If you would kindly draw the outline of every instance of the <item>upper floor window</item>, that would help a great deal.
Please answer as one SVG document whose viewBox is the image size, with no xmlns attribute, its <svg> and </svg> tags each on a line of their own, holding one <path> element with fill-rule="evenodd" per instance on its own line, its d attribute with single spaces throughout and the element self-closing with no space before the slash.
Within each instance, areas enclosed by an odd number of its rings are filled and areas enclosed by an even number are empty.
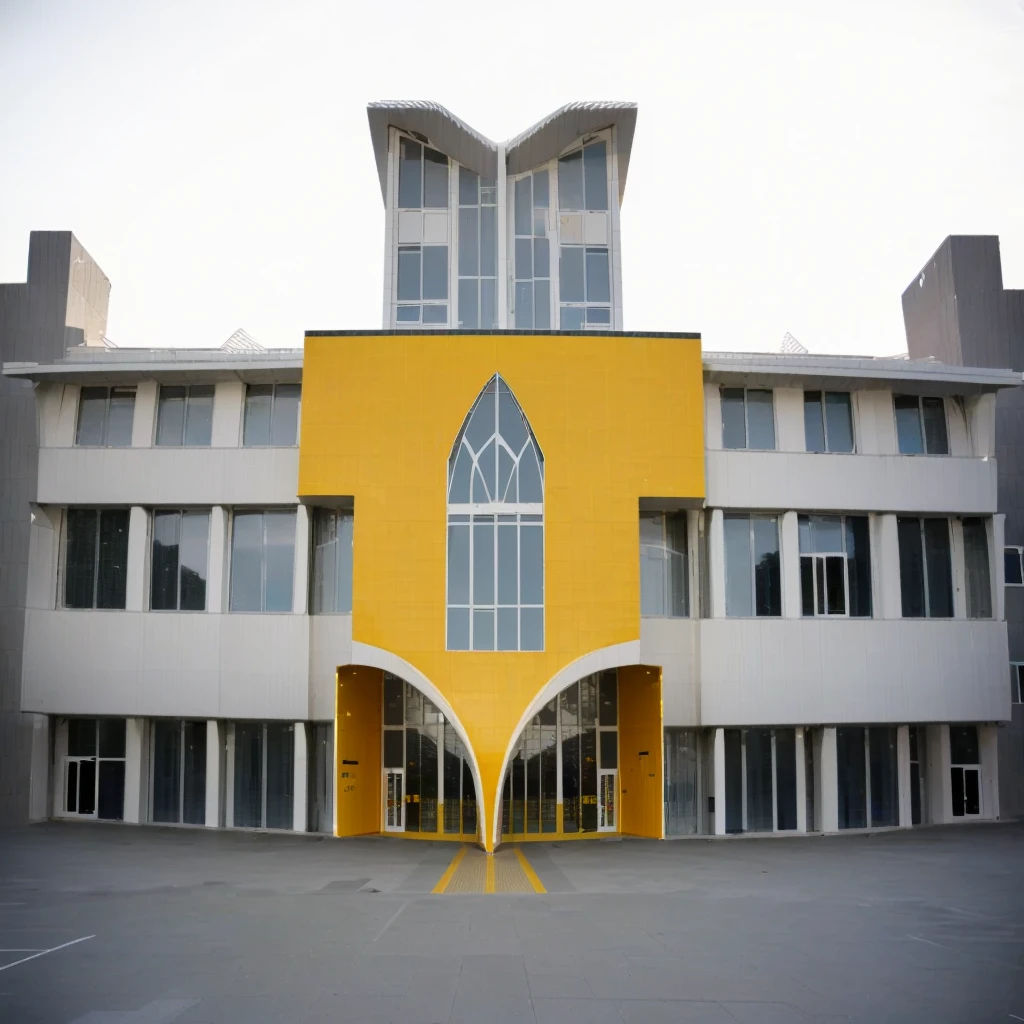
<svg viewBox="0 0 1024 1024">
<path fill-rule="evenodd" d="M 311 613 L 352 613 L 353 535 L 354 518 L 351 510 L 316 508 L 313 517 L 313 571 L 311 581 Z"/>
<path fill-rule="evenodd" d="M 558 169 L 559 209 L 569 211 L 601 211 L 609 209 L 607 154 L 607 143 L 603 140 L 597 140 L 559 158 Z"/>
<path fill-rule="evenodd" d="M 723 437 L 723 447 L 727 449 L 741 449 L 774 450 L 776 446 L 773 395 L 773 390 L 767 389 L 721 388 L 721 397 Z"/>
<path fill-rule="evenodd" d="M 76 440 L 78 446 L 117 447 L 131 447 L 136 389 L 121 387 L 83 387 L 80 394 Z"/>
<path fill-rule="evenodd" d="M 897 517 L 901 590 L 902 616 L 907 617 L 952 617 L 954 613 L 949 522 L 944 518 Z"/>
<path fill-rule="evenodd" d="M 1004 551 L 1004 581 L 1006 586 L 1024 586 L 1024 548 L 1017 546 L 1005 546 Z"/>
<path fill-rule="evenodd" d="M 458 251 L 458 326 L 465 329 L 489 329 L 497 326 L 496 290 L 497 258 L 497 206 L 496 187 L 493 180 L 484 179 L 466 167 L 459 167 Z"/>
<path fill-rule="evenodd" d="M 1024 703 L 1024 670 L 1024 664 L 1017 662 L 1011 662 L 1011 702 L 1014 704 L 1020 704 Z"/>
<path fill-rule="evenodd" d="M 778 518 L 773 516 L 726 513 L 724 519 L 726 616 L 781 616 L 781 587 Z"/>
<path fill-rule="evenodd" d="M 153 514 L 153 533 L 151 563 L 151 610 L 202 611 L 206 610 L 206 591 L 208 571 L 210 511 L 155 510 Z"/>
<path fill-rule="evenodd" d="M 398 206 L 402 209 L 449 208 L 449 159 L 438 151 L 406 137 L 400 137 Z"/>
<path fill-rule="evenodd" d="M 448 245 L 399 245 L 398 250 L 397 279 L 397 305 L 396 319 L 399 324 L 418 325 L 446 325 L 448 321 Z"/>
<path fill-rule="evenodd" d="M 967 614 L 968 618 L 991 618 L 993 613 L 992 604 L 991 575 L 990 571 L 986 519 L 979 517 L 963 517 L 962 524 L 964 544 Z"/>
<path fill-rule="evenodd" d="M 611 326 L 611 307 L 609 251 L 607 246 L 564 245 L 560 247 L 559 281 L 560 299 L 560 330 L 608 330 Z"/>
<path fill-rule="evenodd" d="M 685 513 L 641 512 L 640 517 L 640 582 L 641 616 L 684 617 L 688 615 L 687 524 Z"/>
<path fill-rule="evenodd" d="M 127 509 L 69 508 L 67 512 L 64 577 L 64 608 L 125 609 L 126 599 L 129 513 Z"/>
<path fill-rule="evenodd" d="M 299 383 L 279 383 L 275 384 L 251 384 L 247 386 L 244 411 L 243 446 L 293 446 L 297 443 L 301 387 Z"/>
<path fill-rule="evenodd" d="M 947 424 L 944 399 L 940 397 L 925 397 L 913 395 L 895 395 L 893 400 L 899 452 L 906 455 L 924 454 L 935 455 L 949 455 Z"/>
<path fill-rule="evenodd" d="M 801 578 L 802 612 L 803 616 L 837 616 L 870 617 L 872 613 L 870 555 L 868 520 L 866 516 L 843 516 L 799 515 L 798 520 Z"/>
<path fill-rule="evenodd" d="M 451 650 L 502 651 L 539 651 L 544 649 L 544 581 L 543 456 L 519 404 L 502 378 L 495 374 L 476 399 L 453 445 L 448 466 L 447 648 Z"/>
<path fill-rule="evenodd" d="M 851 400 L 850 392 L 814 391 L 804 391 L 805 447 L 808 452 L 826 452 L 849 453 L 854 451 L 854 439 Z"/>
<path fill-rule="evenodd" d="M 214 385 L 171 386 L 161 385 L 159 395 L 156 441 L 157 446 L 209 446 L 211 442 Z"/>
<path fill-rule="evenodd" d="M 233 518 L 229 607 L 231 611 L 292 612 L 295 544 L 295 510 L 290 510 L 236 511 Z"/>
<path fill-rule="evenodd" d="M 549 174 L 547 168 L 516 178 L 514 208 L 515 248 L 514 270 L 515 278 L 514 311 L 516 328 L 549 329 L 551 325 L 551 259 L 548 223 L 550 201 Z"/>
</svg>

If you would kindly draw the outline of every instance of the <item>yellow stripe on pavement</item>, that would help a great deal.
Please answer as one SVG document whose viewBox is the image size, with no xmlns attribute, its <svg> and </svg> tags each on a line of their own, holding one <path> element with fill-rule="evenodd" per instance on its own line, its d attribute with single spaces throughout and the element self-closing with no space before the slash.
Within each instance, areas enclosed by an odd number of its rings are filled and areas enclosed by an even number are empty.
<svg viewBox="0 0 1024 1024">
<path fill-rule="evenodd" d="M 492 894 L 495 892 L 495 866 L 493 854 L 488 854 L 486 864 L 486 878 L 484 892 Z"/>
<path fill-rule="evenodd" d="M 451 862 L 431 892 L 437 894 L 445 892 L 455 873 L 466 854 L 468 846 L 463 844 L 456 853 Z"/>
<path fill-rule="evenodd" d="M 536 893 L 546 893 L 545 888 L 520 847 L 516 846 L 514 851 L 524 874 Z"/>
</svg>

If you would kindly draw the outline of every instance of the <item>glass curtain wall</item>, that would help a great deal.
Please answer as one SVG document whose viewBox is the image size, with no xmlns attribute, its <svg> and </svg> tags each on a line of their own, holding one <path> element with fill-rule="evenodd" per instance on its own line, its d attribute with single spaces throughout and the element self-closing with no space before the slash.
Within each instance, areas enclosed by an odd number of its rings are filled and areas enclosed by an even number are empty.
<svg viewBox="0 0 1024 1024">
<path fill-rule="evenodd" d="M 548 330 L 551 326 L 551 256 L 548 229 L 550 200 L 549 171 L 542 168 L 515 180 L 514 217 L 515 239 L 515 286 L 513 314 L 516 328 Z"/>
<path fill-rule="evenodd" d="M 206 721 L 156 720 L 152 724 L 151 786 L 151 821 L 158 823 L 205 824 L 207 728 Z"/>
<path fill-rule="evenodd" d="M 688 614 L 687 524 L 686 513 L 650 513 L 640 513 L 640 572 L 641 616 L 684 617 Z"/>
<path fill-rule="evenodd" d="M 897 755 L 896 751 L 897 731 L 895 727 L 841 727 L 836 730 L 837 762 L 838 825 L 840 829 L 894 826 L 899 824 Z"/>
<path fill-rule="evenodd" d="M 237 827 L 281 829 L 293 829 L 294 769 L 294 727 L 291 723 L 269 722 L 239 722 L 234 724 L 234 743 L 233 824 Z"/>
<path fill-rule="evenodd" d="M 352 613 L 353 538 L 354 518 L 352 510 L 321 508 L 315 508 L 313 515 L 313 570 L 311 576 L 311 595 L 310 608 L 312 614 L 337 613 Z"/>
<path fill-rule="evenodd" d="M 495 181 L 480 176 L 466 167 L 459 167 L 458 251 L 458 326 L 465 329 L 491 329 L 497 327 L 496 288 L 497 262 L 497 191 Z"/>
<path fill-rule="evenodd" d="M 668 727 L 665 731 L 665 835 L 680 835 L 697 834 L 700 830 L 700 787 L 699 778 L 700 760 L 698 752 L 698 733 L 694 730 Z"/>
<path fill-rule="evenodd" d="M 765 832 L 795 830 L 797 826 L 795 729 L 750 728 L 725 730 L 726 832 Z"/>
</svg>

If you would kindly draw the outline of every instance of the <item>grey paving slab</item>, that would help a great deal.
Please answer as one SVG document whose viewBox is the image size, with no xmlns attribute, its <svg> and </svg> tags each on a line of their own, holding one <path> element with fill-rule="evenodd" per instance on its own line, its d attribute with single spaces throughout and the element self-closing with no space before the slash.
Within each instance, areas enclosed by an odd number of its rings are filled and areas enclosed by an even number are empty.
<svg viewBox="0 0 1024 1024">
<path fill-rule="evenodd" d="M 616 1006 L 625 1024 L 736 1024 L 736 1019 L 718 1003 L 703 1001 L 677 1000 L 633 1000 L 616 1002 Z"/>
<path fill-rule="evenodd" d="M 533 1003 L 537 1024 L 622 1024 L 623 1019 L 614 1003 L 593 998 L 534 998 Z"/>
</svg>

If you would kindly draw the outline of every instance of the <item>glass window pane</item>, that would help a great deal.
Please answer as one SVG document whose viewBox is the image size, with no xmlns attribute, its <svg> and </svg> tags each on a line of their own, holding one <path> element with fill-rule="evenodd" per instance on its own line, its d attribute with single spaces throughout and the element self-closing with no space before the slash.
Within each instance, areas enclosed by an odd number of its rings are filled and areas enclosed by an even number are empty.
<svg viewBox="0 0 1024 1024">
<path fill-rule="evenodd" d="M 547 169 L 538 170 L 533 173 L 533 206 L 536 208 L 549 208 L 549 178 Z"/>
<path fill-rule="evenodd" d="M 539 525 L 521 525 L 520 530 L 520 603 L 525 605 L 534 604 L 538 605 L 543 604 L 544 597 L 543 554 L 543 527 Z"/>
<path fill-rule="evenodd" d="M 603 140 L 583 147 L 583 159 L 585 175 L 585 208 L 589 210 L 608 210 L 608 200 L 607 147 Z"/>
<path fill-rule="evenodd" d="M 437 151 L 424 147 L 424 208 L 447 209 L 449 205 L 449 174 L 447 157 Z"/>
<path fill-rule="evenodd" d="M 921 538 L 920 519 L 899 517 L 897 522 L 900 569 L 902 616 L 907 617 L 923 617 L 925 613 L 924 580 L 924 563 Z"/>
<path fill-rule="evenodd" d="M 404 725 L 404 700 L 405 686 L 404 681 L 389 673 L 384 673 L 384 702 L 383 725 Z"/>
<path fill-rule="evenodd" d="M 617 674 L 615 670 L 610 670 L 601 673 L 598 680 L 599 722 L 601 726 L 617 726 Z M 616 767 L 616 765 L 602 763 L 602 767 Z"/>
<path fill-rule="evenodd" d="M 844 569 L 844 563 L 845 559 L 841 556 L 833 556 L 825 558 L 826 610 L 829 615 L 846 615 L 846 603 Z"/>
<path fill-rule="evenodd" d="M 867 826 L 865 744 L 863 727 L 842 727 L 836 729 L 837 755 L 838 824 L 840 829 L 853 828 L 863 828 Z"/>
<path fill-rule="evenodd" d="M 493 609 L 473 609 L 473 651 L 493 651 L 495 647 L 495 613 Z"/>
<path fill-rule="evenodd" d="M 239 827 L 262 827 L 263 763 L 263 727 L 259 723 L 240 723 L 235 724 L 234 734 L 234 826 Z"/>
<path fill-rule="evenodd" d="M 520 409 L 511 393 L 504 389 L 499 395 L 498 400 L 499 428 L 502 438 L 512 451 L 518 455 L 529 438 L 527 427 Z"/>
<path fill-rule="evenodd" d="M 842 520 L 841 516 L 809 516 L 812 550 L 817 553 L 831 553 L 843 551 L 843 541 Z"/>
<path fill-rule="evenodd" d="M 273 511 L 264 514 L 266 543 L 265 560 L 266 571 L 265 590 L 265 612 L 291 612 L 293 605 L 293 587 L 295 540 L 295 511 Z"/>
<path fill-rule="evenodd" d="M 465 276 L 476 276 L 479 270 L 479 210 L 475 207 L 464 207 L 459 210 L 458 260 L 459 274 Z"/>
<path fill-rule="evenodd" d="M 944 519 L 924 519 L 924 542 L 927 578 L 928 600 L 928 617 L 953 617 L 953 597 L 950 546 L 948 521 Z"/>
<path fill-rule="evenodd" d="M 980 763 L 980 751 L 977 727 L 970 725 L 963 726 L 949 725 L 950 753 L 950 764 L 973 765 Z"/>
<path fill-rule="evenodd" d="M 294 752 L 294 727 L 290 724 L 268 723 L 266 727 L 266 828 L 289 829 L 293 828 Z"/>
<path fill-rule="evenodd" d="M 534 280 L 534 330 L 550 330 L 550 282 L 546 280 Z"/>
<path fill-rule="evenodd" d="M 98 785 L 97 818 L 108 820 L 122 820 L 124 809 L 125 762 L 121 761 L 99 761 L 98 766 Z"/>
<path fill-rule="evenodd" d="M 511 651 L 518 650 L 518 624 L 519 610 L 514 607 L 500 607 L 497 611 L 497 651 Z"/>
<path fill-rule="evenodd" d="M 190 824 L 206 824 L 206 761 L 207 741 L 205 721 L 188 721 L 183 724 L 182 756 L 184 761 L 183 772 L 182 822 Z"/>
<path fill-rule="evenodd" d="M 184 611 L 203 611 L 206 607 L 206 583 L 207 579 L 210 517 L 209 512 L 187 512 L 181 517 L 180 540 L 180 569 L 179 608 Z"/>
<path fill-rule="evenodd" d="M 799 549 L 800 553 L 812 553 L 814 549 L 811 537 L 811 531 L 810 516 L 801 513 L 798 517 L 798 527 Z"/>
<path fill-rule="evenodd" d="M 533 284 L 529 281 L 515 281 L 515 304 L 514 311 L 516 328 L 523 329 L 533 329 Z"/>
<path fill-rule="evenodd" d="M 967 615 L 971 618 L 992 618 L 991 584 L 985 520 L 977 517 L 966 517 L 962 520 L 965 552 Z"/>
<path fill-rule="evenodd" d="M 422 145 L 410 139 L 401 138 L 399 160 L 399 208 L 418 209 L 422 204 Z"/>
<path fill-rule="evenodd" d="M 262 586 L 263 518 L 260 512 L 235 512 L 233 519 L 230 578 L 230 611 L 259 611 L 263 610 Z"/>
<path fill-rule="evenodd" d="M 243 446 L 268 446 L 271 442 L 271 412 L 273 397 L 273 384 L 261 384 L 247 386 L 244 414 L 243 439 Z"/>
<path fill-rule="evenodd" d="M 401 323 L 420 323 L 420 306 L 416 305 L 405 305 L 397 307 L 397 321 Z"/>
<path fill-rule="evenodd" d="M 126 724 L 124 718 L 101 718 L 97 720 L 98 726 L 98 756 L 102 758 L 125 758 L 126 744 Z"/>
<path fill-rule="evenodd" d="M 870 772 L 870 827 L 895 826 L 899 823 L 898 778 L 897 770 L 896 729 L 889 727 L 873 727 L 868 729 L 868 752 Z"/>
<path fill-rule="evenodd" d="M 772 832 L 774 826 L 772 758 L 771 729 L 747 729 L 745 733 L 746 800 L 747 814 L 746 830 L 753 832 Z"/>
<path fill-rule="evenodd" d="M 560 297 L 563 302 L 581 302 L 585 301 L 584 278 L 584 251 L 582 247 L 562 245 L 560 249 Z"/>
<path fill-rule="evenodd" d="M 588 327 L 593 326 L 610 324 L 610 309 L 607 307 L 598 307 L 588 306 L 586 309 L 586 323 Z"/>
<path fill-rule="evenodd" d="M 423 315 L 422 322 L 426 325 L 442 325 L 447 323 L 447 313 L 448 309 L 447 305 L 425 305 L 423 308 Z"/>
<path fill-rule="evenodd" d="M 544 650 L 543 613 L 543 608 L 521 608 L 520 613 L 520 651 L 540 651 Z"/>
<path fill-rule="evenodd" d="M 420 248 L 416 247 L 399 247 L 398 254 L 397 298 L 399 302 L 406 301 L 419 301 L 421 297 L 420 270 Z"/>
<path fill-rule="evenodd" d="M 776 757 L 776 790 L 777 830 L 793 830 L 797 829 L 796 762 L 795 729 L 775 729 Z"/>
<path fill-rule="evenodd" d="M 851 402 L 849 393 L 841 392 L 825 392 L 825 411 L 827 435 L 827 445 L 830 452 L 846 453 L 854 451 Z"/>
<path fill-rule="evenodd" d="M 153 521 L 153 534 L 151 564 L 151 608 L 155 610 L 173 610 L 178 608 L 179 533 L 181 516 L 179 512 L 155 511 Z"/>
<path fill-rule="evenodd" d="M 581 149 L 559 158 L 558 169 L 558 193 L 559 209 L 567 211 L 584 210 L 583 166 L 583 154 Z"/>
<path fill-rule="evenodd" d="M 480 275 L 486 277 L 494 277 L 496 273 L 497 244 L 496 217 L 496 207 L 483 207 L 480 213 Z"/>
<path fill-rule="evenodd" d="M 469 649 L 469 620 L 470 612 L 469 608 L 449 608 L 447 615 L 447 650 L 464 651 Z"/>
<path fill-rule="evenodd" d="M 68 608 L 94 608 L 95 577 L 97 551 L 98 511 L 94 509 L 67 509 L 67 533 L 65 557 L 65 573 L 64 606 Z"/>
<path fill-rule="evenodd" d="M 496 284 L 494 279 L 484 279 L 480 280 L 480 329 L 489 329 L 497 326 L 497 318 L 495 292 Z"/>
<path fill-rule="evenodd" d="M 276 385 L 273 407 L 271 444 L 275 446 L 293 446 L 297 442 L 301 385 L 297 383 L 284 383 Z"/>
<path fill-rule="evenodd" d="M 157 720 L 153 724 L 152 776 L 153 780 L 152 821 L 176 823 L 180 820 L 181 731 L 179 720 L 165 721 Z"/>
<path fill-rule="evenodd" d="M 617 731 L 609 730 L 602 730 L 599 734 L 599 753 L 601 769 L 614 769 L 618 767 L 618 745 L 617 741 L 618 737 Z"/>
<path fill-rule="evenodd" d="M 586 302 L 610 302 L 609 265 L 608 249 L 603 247 L 587 247 L 586 252 Z"/>
<path fill-rule="evenodd" d="M 1022 567 L 1021 554 L 1018 548 L 1014 547 L 1008 547 L 1004 549 L 1004 576 L 1006 585 L 1021 585 L 1024 581 L 1024 572 L 1022 572 Z"/>
<path fill-rule="evenodd" d="M 478 190 L 479 182 L 479 176 L 464 165 L 459 167 L 459 201 L 462 206 L 477 206 L 479 202 Z"/>
<path fill-rule="evenodd" d="M 949 453 L 947 428 L 944 399 L 938 397 L 924 397 L 922 401 L 922 413 L 927 453 L 931 455 L 945 455 Z"/>
<path fill-rule="evenodd" d="M 423 268 L 423 286 L 422 299 L 427 300 L 448 300 L 448 246 L 423 246 L 422 250 Z"/>
<path fill-rule="evenodd" d="M 161 386 L 159 394 L 156 440 L 158 446 L 176 446 L 182 444 L 184 435 L 185 411 L 187 388 L 183 387 Z"/>
<path fill-rule="evenodd" d="M 88 757 L 96 755 L 97 729 L 97 720 L 93 718 L 70 718 L 68 722 L 68 756 L 75 756 Z"/>
<path fill-rule="evenodd" d="M 532 183 L 530 174 L 515 180 L 514 214 L 515 224 L 515 235 L 520 236 L 528 236 L 532 234 Z"/>
<path fill-rule="evenodd" d="M 801 576 L 801 591 L 802 615 L 811 616 L 815 615 L 814 587 L 814 558 L 810 556 L 801 556 L 800 562 Z"/>
<path fill-rule="evenodd" d="M 746 437 L 746 425 L 743 388 L 721 388 L 721 395 L 723 438 L 723 448 L 728 449 L 743 449 L 747 448 Z"/>
<path fill-rule="evenodd" d="M 517 281 L 527 281 L 533 278 L 533 239 L 527 238 L 516 238 L 515 243 L 515 277 Z"/>
<path fill-rule="evenodd" d="M 336 579 L 336 611 L 343 613 L 352 613 L 353 572 L 353 556 L 354 517 L 352 513 L 339 514 L 337 550 L 338 556 Z"/>
<path fill-rule="evenodd" d="M 211 442 L 214 385 L 196 385 L 189 388 L 184 436 L 184 445 L 189 446 L 209 446 Z"/>
<path fill-rule="evenodd" d="M 469 574 L 470 526 L 458 524 L 448 526 L 448 604 L 468 604 L 470 599 Z"/>
<path fill-rule="evenodd" d="M 750 389 L 746 394 L 747 407 L 748 437 L 747 447 L 760 450 L 775 450 L 775 434 L 773 400 L 773 392 L 769 390 Z"/>
<path fill-rule="evenodd" d="M 476 521 L 473 525 L 473 580 L 472 601 L 473 605 L 494 605 L 494 527 L 492 523 Z"/>
<path fill-rule="evenodd" d="M 821 391 L 804 391 L 804 402 L 805 447 L 808 452 L 822 452 L 826 451 L 821 395 Z"/>
<path fill-rule="evenodd" d="M 867 516 L 846 516 L 845 521 L 845 530 L 849 600 L 849 615 L 859 617 L 870 617 L 872 612 L 870 545 L 868 521 Z"/>
<path fill-rule="evenodd" d="M 562 306 L 560 312 L 560 330 L 576 330 L 581 331 L 584 327 L 584 311 L 583 307 L 574 307 Z"/>
<path fill-rule="evenodd" d="M 750 528 L 750 518 L 745 515 L 733 515 L 725 514 L 723 523 L 724 535 L 726 587 L 726 616 L 753 616 L 752 571 Z"/>
<path fill-rule="evenodd" d="M 759 616 L 781 616 L 781 589 L 779 551 L 777 522 L 774 517 L 753 517 L 754 547 L 755 599 L 755 613 Z"/>
<path fill-rule="evenodd" d="M 135 400 L 135 389 L 111 388 L 106 437 L 106 446 L 111 447 L 131 447 Z"/>
<path fill-rule="evenodd" d="M 83 446 L 102 446 L 104 442 L 108 389 L 104 387 L 82 387 L 80 393 L 76 439 L 76 444 Z"/>
<path fill-rule="evenodd" d="M 924 450 L 924 442 L 922 431 L 918 396 L 896 395 L 893 397 L 899 453 L 907 455 L 923 454 Z"/>
<path fill-rule="evenodd" d="M 383 767 L 388 768 L 400 768 L 404 766 L 404 731 L 397 729 L 389 729 L 384 731 L 383 756 L 384 760 Z"/>
<path fill-rule="evenodd" d="M 128 524 L 129 514 L 127 509 L 105 509 L 100 512 L 99 535 L 99 554 L 96 597 L 96 608 L 125 609 L 126 591 L 128 536 Z"/>
<path fill-rule="evenodd" d="M 503 524 L 498 527 L 498 592 L 497 599 L 499 605 L 514 605 L 518 603 L 518 536 L 519 528 L 515 523 Z"/>
<path fill-rule="evenodd" d="M 550 278 L 550 244 L 548 238 L 534 238 L 533 243 L 534 257 L 533 264 L 534 272 L 533 276 L 537 278 Z"/>
</svg>

